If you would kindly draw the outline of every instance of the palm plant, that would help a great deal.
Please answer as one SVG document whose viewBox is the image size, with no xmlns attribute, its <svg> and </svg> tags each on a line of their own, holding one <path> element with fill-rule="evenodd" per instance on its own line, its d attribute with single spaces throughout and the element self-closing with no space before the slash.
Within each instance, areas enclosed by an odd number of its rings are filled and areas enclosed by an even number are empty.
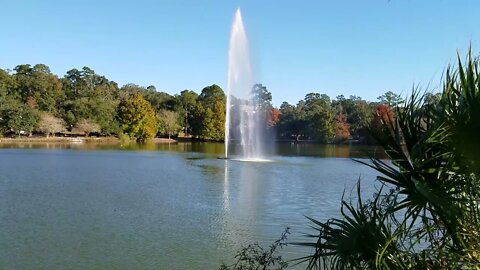
<svg viewBox="0 0 480 270">
<path fill-rule="evenodd" d="M 312 218 L 307 217 L 313 224 L 311 227 L 318 233 L 306 235 L 308 237 L 316 240 L 315 242 L 303 243 L 294 243 L 294 244 L 312 247 L 315 252 L 311 255 L 297 259 L 298 263 L 308 262 L 307 269 L 319 268 L 330 269 L 356 269 L 371 268 L 379 250 L 386 246 L 389 240 L 392 237 L 390 229 L 385 221 L 386 215 L 379 206 L 380 195 L 376 196 L 373 202 L 363 203 L 360 191 L 360 180 L 357 185 L 357 201 L 356 205 L 342 199 L 341 214 L 344 219 L 332 218 L 325 222 L 321 222 Z"/>
<path fill-rule="evenodd" d="M 475 134 L 480 130 L 480 91 L 479 58 L 473 58 L 469 52 L 466 65 L 459 59 L 456 69 L 448 66 L 441 101 L 437 104 L 430 104 L 416 90 L 403 105 L 396 108 L 395 115 L 383 122 L 381 131 L 372 134 L 391 160 L 391 163 L 372 157 L 369 162 L 357 160 L 381 173 L 376 179 L 390 192 L 378 192 L 371 201 L 362 204 L 360 197 L 356 206 L 342 201 L 342 219 L 331 219 L 324 223 L 309 217 L 318 233 L 310 236 L 318 241 L 298 244 L 315 248 L 313 254 L 300 259 L 308 261 L 308 269 L 369 269 L 373 268 L 400 269 L 440 269 L 480 267 L 480 190 L 479 186 L 480 146 Z M 362 242 L 361 246 L 357 244 L 359 238 Z"/>
</svg>

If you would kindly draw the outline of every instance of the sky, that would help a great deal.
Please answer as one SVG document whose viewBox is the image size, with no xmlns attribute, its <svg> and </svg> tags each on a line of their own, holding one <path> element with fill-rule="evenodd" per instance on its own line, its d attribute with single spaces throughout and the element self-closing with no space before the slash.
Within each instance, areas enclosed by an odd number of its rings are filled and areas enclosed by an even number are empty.
<svg viewBox="0 0 480 270">
<path fill-rule="evenodd" d="M 424 90 L 437 90 L 441 84 L 441 77 L 447 65 L 456 61 L 457 53 L 464 59 L 470 45 L 477 56 L 480 51 L 480 0 L 347 0 L 341 1 L 219 0 L 215 1 L 199 0 L 132 1 L 108 0 L 59 1 L 54 0 L 0 0 L 0 68 L 13 69 L 17 64 L 47 64 L 52 72 L 62 77 L 69 69 L 87 66 L 121 85 L 133 83 L 143 86 L 155 85 L 158 91 L 176 94 L 185 89 L 199 92 L 206 86 L 217 83 L 226 91 L 229 35 L 235 9 L 240 8 L 251 47 L 257 82 L 264 84 L 272 94 L 274 105 L 278 106 L 284 101 L 295 104 L 311 92 L 325 93 L 333 99 L 338 95 L 355 95 L 371 101 L 389 90 L 406 96 L 415 85 Z"/>
</svg>

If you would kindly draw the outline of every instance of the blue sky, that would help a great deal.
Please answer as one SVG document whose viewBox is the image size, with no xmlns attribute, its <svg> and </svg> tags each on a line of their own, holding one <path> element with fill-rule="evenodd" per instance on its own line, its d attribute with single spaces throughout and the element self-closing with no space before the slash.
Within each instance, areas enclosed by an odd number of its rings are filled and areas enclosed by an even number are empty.
<svg viewBox="0 0 480 270">
<path fill-rule="evenodd" d="M 186 89 L 200 92 L 203 87 L 215 83 L 225 89 L 227 78 L 227 54 L 230 28 L 235 10 L 240 7 L 252 48 L 257 78 L 272 92 L 274 104 L 278 106 L 283 100 L 294 104 L 310 92 L 326 93 L 332 98 L 340 94 L 360 96 L 371 101 L 386 91 L 406 93 L 416 84 L 433 89 L 438 87 L 441 75 L 447 64 L 454 61 L 458 50 L 463 58 L 470 44 L 477 55 L 480 47 L 480 0 L 400 0 L 288 1 L 272 0 L 230 1 L 182 0 L 154 1 L 138 0 L 134 1 L 92 0 L 76 1 L 0 0 L 0 21 L 2 37 L 0 41 L 0 68 L 12 68 L 18 64 L 46 63 L 56 75 L 63 76 L 68 69 L 87 66 L 119 84 L 134 83 L 145 86 L 155 85 L 158 90 L 174 94 Z"/>
</svg>

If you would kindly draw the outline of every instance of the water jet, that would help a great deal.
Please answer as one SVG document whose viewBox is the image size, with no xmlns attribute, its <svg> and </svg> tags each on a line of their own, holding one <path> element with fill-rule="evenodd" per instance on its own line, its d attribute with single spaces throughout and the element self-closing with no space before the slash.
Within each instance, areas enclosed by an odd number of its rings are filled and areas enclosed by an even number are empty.
<svg viewBox="0 0 480 270">
<path fill-rule="evenodd" d="M 239 159 L 246 161 L 250 160 L 252 161 L 265 160 L 263 141 L 264 119 L 265 114 L 262 114 L 259 102 L 252 93 L 255 82 L 254 74 L 251 60 L 249 43 L 241 15 L 240 8 L 238 8 L 235 13 L 231 29 L 228 56 L 227 102 L 226 107 L 225 136 L 225 158 L 229 158 L 229 150 L 230 142 L 235 142 L 240 148 L 240 155 Z"/>
</svg>

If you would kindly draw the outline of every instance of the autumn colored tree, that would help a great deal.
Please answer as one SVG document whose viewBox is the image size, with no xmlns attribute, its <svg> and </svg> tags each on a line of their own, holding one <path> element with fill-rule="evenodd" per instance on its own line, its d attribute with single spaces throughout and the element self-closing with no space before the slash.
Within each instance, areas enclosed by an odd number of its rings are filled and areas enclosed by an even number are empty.
<svg viewBox="0 0 480 270">
<path fill-rule="evenodd" d="M 374 136 L 380 136 L 384 133 L 387 128 L 391 128 L 394 124 L 395 118 L 395 114 L 393 110 L 389 107 L 387 105 L 381 104 L 376 106 L 374 115 L 373 116 L 370 127 L 371 131 Z"/>
<path fill-rule="evenodd" d="M 120 124 L 124 133 L 135 138 L 139 141 L 143 142 L 152 138 L 157 134 L 157 121 L 155 112 L 149 102 L 145 100 L 143 96 L 139 94 L 133 94 L 130 98 L 124 99 L 119 103 L 117 111 Z"/>
<path fill-rule="evenodd" d="M 270 129 L 271 128 L 275 126 L 279 123 L 281 117 L 281 113 L 279 109 L 273 107 L 270 111 L 269 116 L 267 120 L 267 125 Z"/>
<path fill-rule="evenodd" d="M 336 113 L 338 114 L 342 113 L 346 118 L 350 128 L 350 132 L 351 136 L 357 138 L 364 137 L 367 133 L 368 128 L 370 124 L 373 113 L 373 108 L 364 100 L 360 97 L 352 95 L 348 98 L 346 98 L 342 95 L 338 95 L 331 105 L 335 108 Z"/>
<path fill-rule="evenodd" d="M 339 142 L 342 141 L 347 140 L 351 137 L 350 130 L 350 125 L 348 124 L 346 116 L 342 113 L 339 113 L 335 118 L 335 141 Z"/>
</svg>

